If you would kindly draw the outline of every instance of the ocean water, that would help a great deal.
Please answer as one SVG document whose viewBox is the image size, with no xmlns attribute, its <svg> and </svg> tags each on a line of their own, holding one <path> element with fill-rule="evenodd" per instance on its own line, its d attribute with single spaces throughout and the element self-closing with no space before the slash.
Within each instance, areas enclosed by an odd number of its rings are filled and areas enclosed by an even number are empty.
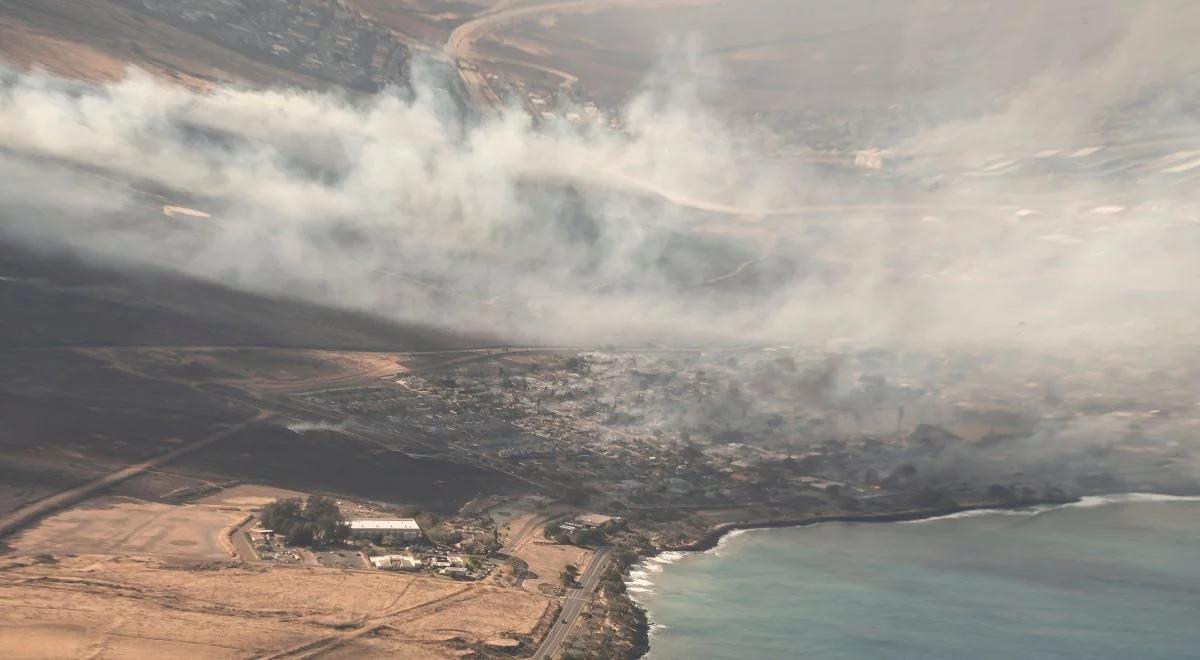
<svg viewBox="0 0 1200 660">
<path fill-rule="evenodd" d="M 800 528 L 746 531 L 727 536 L 717 549 L 702 553 L 668 553 L 635 566 L 628 582 L 631 594 L 647 609 L 652 623 L 650 659 L 691 659 L 814 658 L 827 659 L 894 658 L 951 659 L 1159 659 L 1200 658 L 1200 499 L 1135 494 L 1087 499 L 1075 504 L 1018 511 L 972 512 L 912 523 L 829 523 Z"/>
</svg>

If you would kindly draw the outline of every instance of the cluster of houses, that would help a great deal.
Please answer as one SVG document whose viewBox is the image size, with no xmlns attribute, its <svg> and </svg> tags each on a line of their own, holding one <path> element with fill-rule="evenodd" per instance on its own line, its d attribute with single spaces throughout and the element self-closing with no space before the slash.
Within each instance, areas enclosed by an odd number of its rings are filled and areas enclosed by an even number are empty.
<svg viewBox="0 0 1200 660">
<path fill-rule="evenodd" d="M 377 89 L 389 84 L 407 84 L 410 53 L 408 47 L 394 38 L 389 30 L 372 22 L 344 3 L 336 0 L 125 0 L 126 4 L 230 48 L 315 77 L 342 82 L 356 88 Z"/>
<path fill-rule="evenodd" d="M 388 554 L 369 557 L 370 562 L 376 569 L 402 571 L 416 571 L 430 569 L 440 574 L 459 579 L 468 578 L 470 572 L 463 557 L 458 555 L 434 555 L 426 557 L 419 557 L 411 553 L 404 554 Z M 413 519 L 355 519 L 347 522 L 351 532 L 351 538 L 370 540 L 374 542 L 385 542 L 390 545 L 414 541 L 421 538 L 422 532 L 418 523 Z"/>
</svg>

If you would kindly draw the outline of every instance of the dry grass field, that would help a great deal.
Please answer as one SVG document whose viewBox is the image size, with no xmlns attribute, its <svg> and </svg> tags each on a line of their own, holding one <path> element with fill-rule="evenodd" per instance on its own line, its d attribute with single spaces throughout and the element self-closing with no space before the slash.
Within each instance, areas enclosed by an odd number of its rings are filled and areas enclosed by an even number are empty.
<svg viewBox="0 0 1200 660">
<path fill-rule="evenodd" d="M 350 571 L 308 566 L 269 566 L 134 556 L 38 554 L 9 556 L 0 562 L 0 646 L 10 658 L 65 657 L 188 658 L 265 657 L 302 657 L 318 651 L 340 657 L 394 655 L 404 657 L 452 657 L 471 647 L 502 646 L 526 640 L 551 606 L 550 599 L 512 589 L 376 571 Z"/>
<path fill-rule="evenodd" d="M 240 485 L 225 489 L 196 500 L 197 504 L 213 507 L 235 508 L 243 510 L 256 510 L 281 498 L 305 497 L 305 493 L 260 485 Z"/>
<path fill-rule="evenodd" d="M 109 497 L 90 501 L 80 506 L 57 513 L 7 542 L 19 553 L 55 553 L 67 547 L 73 552 L 89 554 L 139 554 L 221 560 L 229 558 L 229 554 L 219 541 L 221 530 L 237 522 L 247 514 L 234 507 L 195 505 L 180 506 L 140 501 L 117 497 Z"/>
<path fill-rule="evenodd" d="M 513 554 L 528 563 L 530 573 L 537 576 L 525 578 L 522 587 L 532 593 L 541 593 L 555 590 L 562 586 L 560 574 L 569 563 L 579 568 L 581 573 L 586 567 L 594 553 L 586 549 L 570 545 L 560 545 L 544 539 L 543 528 L 539 527 L 526 542 L 520 544 Z"/>
<path fill-rule="evenodd" d="M 85 353 L 107 362 L 114 367 L 142 376 L 186 382 L 215 382 L 262 394 L 282 394 L 309 390 L 367 384 L 405 372 L 397 354 L 379 352 L 260 348 L 180 347 L 165 348 L 151 348 L 89 349 Z"/>
</svg>

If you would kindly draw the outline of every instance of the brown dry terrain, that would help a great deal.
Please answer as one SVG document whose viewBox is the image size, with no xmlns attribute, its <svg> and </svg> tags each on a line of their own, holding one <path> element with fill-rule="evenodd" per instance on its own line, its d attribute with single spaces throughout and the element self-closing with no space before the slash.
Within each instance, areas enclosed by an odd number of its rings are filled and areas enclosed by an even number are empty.
<svg viewBox="0 0 1200 660">
<path fill-rule="evenodd" d="M 529 540 L 518 547 L 512 554 L 528 563 L 531 576 L 523 581 L 522 586 L 525 590 L 535 593 L 553 592 L 563 586 L 560 577 L 562 571 L 569 563 L 579 568 L 581 573 L 594 553 L 590 550 L 570 545 L 560 545 L 545 539 L 540 526 Z"/>
<path fill-rule="evenodd" d="M 455 657 L 459 652 L 494 641 L 527 638 L 551 605 L 550 599 L 516 590 L 374 571 L 350 571 L 307 566 L 258 566 L 131 556 L 84 555 L 54 556 L 12 556 L 0 562 L 0 645 L 11 658 L 64 657 L 302 657 L 319 652 L 336 657 L 391 656 L 422 658 Z"/>
<path fill-rule="evenodd" d="M 405 369 L 398 361 L 407 351 L 453 347 L 454 337 L 327 309 L 255 297 L 156 273 L 115 273 L 60 256 L 32 253 L 0 244 L 0 307 L 6 311 L 0 342 L 0 515 L 37 509 L 49 498 L 77 490 L 85 500 L 67 502 L 4 541 L 7 553 L 0 561 L 0 645 L 6 657 L 243 657 L 255 655 L 448 657 L 478 647 L 486 656 L 513 644 L 532 645 L 531 634 L 546 627 L 553 601 L 517 589 L 379 572 L 230 563 L 224 533 L 269 499 L 317 490 L 451 513 L 468 499 L 525 487 L 504 474 L 447 460 L 414 456 L 331 429 L 298 433 L 264 410 L 293 390 L 371 384 Z M 180 506 L 172 502 L 231 481 L 252 482 Z M 154 459 L 195 444 L 200 448 L 161 465 Z M 149 467 L 117 483 L 104 481 L 140 464 Z"/>
<path fill-rule="evenodd" d="M 80 554 L 145 555 L 175 556 L 219 560 L 229 559 L 228 549 L 219 541 L 221 530 L 240 521 L 247 514 L 237 507 L 192 504 L 179 506 L 140 501 L 121 497 L 107 497 L 89 501 L 79 506 L 53 515 L 35 527 L 7 541 L 15 552 L 26 554 L 52 553 L 66 549 Z"/>
<path fill-rule="evenodd" d="M 828 0 L 557 0 L 543 3 L 555 11 L 530 12 L 519 21 L 499 22 L 476 39 L 474 51 L 503 71 L 516 62 L 562 70 L 578 79 L 593 96 L 614 103 L 628 99 L 664 61 L 669 72 L 682 58 L 663 57 L 665 53 L 685 51 L 700 64 L 696 73 L 715 94 L 705 100 L 737 110 L 769 111 L 794 109 L 849 112 L 862 107 L 907 106 L 928 92 L 949 89 L 984 75 L 997 91 L 1021 84 L 1047 61 L 1074 62 L 1104 48 L 1112 26 L 1130 20 L 1126 12 L 1136 3 L 1103 3 L 1102 9 L 1084 0 L 1065 0 L 1055 3 L 1011 2 L 1012 12 L 993 12 L 985 2 L 937 3 L 859 3 Z M 1070 29 L 1082 14 L 1102 28 L 1083 31 Z M 1013 43 L 1021 44 L 1022 53 L 1011 52 Z M 1061 39 L 1064 30 L 1073 34 L 1073 40 Z M 976 29 L 985 21 L 989 30 Z"/>
<path fill-rule="evenodd" d="M 12 19 L 0 19 L 0 56 L 8 63 L 22 69 L 38 67 L 61 76 L 96 81 L 108 81 L 120 79 L 124 75 L 127 62 L 98 49 L 82 44 L 69 41 L 49 32 L 37 29 Z"/>
<path fill-rule="evenodd" d="M 411 45 L 424 45 L 439 48 L 454 27 L 476 13 L 506 4 L 511 4 L 511 0 L 477 0 L 473 2 L 447 2 L 443 0 L 350 0 L 350 4 L 400 35 Z"/>
<path fill-rule="evenodd" d="M 258 485 L 239 485 L 231 488 L 224 489 L 196 500 L 196 504 L 212 507 L 234 508 L 240 510 L 255 510 L 280 498 L 303 497 L 304 493 Z"/>
<path fill-rule="evenodd" d="M 4 657 L 414 657 L 454 657 L 473 651 L 485 658 L 531 648 L 551 622 L 556 602 L 541 594 L 490 583 L 470 583 L 373 571 L 236 562 L 228 533 L 268 500 L 316 491 L 450 514 L 475 497 L 524 491 L 528 485 L 495 470 L 457 462 L 434 446 L 410 456 L 403 426 L 394 442 L 334 428 L 295 432 L 287 427 L 300 418 L 287 395 L 317 389 L 370 385 L 403 372 L 410 352 L 488 345 L 478 337 L 462 337 L 313 305 L 249 295 L 178 276 L 133 269 L 113 269 L 0 242 L 0 420 L 0 517 L 20 520 L 0 548 L 0 644 Z M 273 66 L 109 0 L 0 0 L 0 59 L 20 69 L 39 67 L 67 77 L 104 82 L 121 78 L 129 62 L 159 77 L 200 89 L 216 83 L 325 87 L 327 83 Z M 435 42 L 475 9 L 467 4 L 448 14 L 431 6 L 426 13 L 392 13 L 389 20 L 403 35 Z M 555 583 L 569 551 L 544 549 L 529 556 L 548 582 Z M 154 191 L 149 213 L 165 201 L 207 208 L 184 192 Z M 195 495 L 239 482 L 248 483 L 195 500 Z"/>
<path fill-rule="evenodd" d="M 294 349 L 194 347 L 157 348 L 93 349 L 83 351 L 117 367 L 150 377 L 200 383 L 205 382 L 218 383 L 260 394 L 283 394 L 369 383 L 407 371 L 396 354 L 376 352 L 356 352 Z"/>
<path fill-rule="evenodd" d="M 127 62 L 163 78 L 175 80 L 193 87 L 203 87 L 216 81 L 256 85 L 294 85 L 317 88 L 322 84 L 311 78 L 257 61 L 234 51 L 108 0 L 0 0 L 0 51 L 8 61 L 21 66 L 37 65 L 57 73 L 89 80 L 109 80 L 120 75 Z"/>
<path fill-rule="evenodd" d="M 265 502 L 299 493 L 261 486 L 236 486 L 181 506 L 111 496 L 93 500 L 54 515 L 11 539 L 8 555 L 0 560 L 0 642 L 9 658 L 100 657 L 342 657 L 452 658 L 473 649 L 486 655 L 503 648 L 531 647 L 553 612 L 552 599 L 510 588 L 378 571 L 229 561 L 236 553 L 226 535 Z"/>
</svg>

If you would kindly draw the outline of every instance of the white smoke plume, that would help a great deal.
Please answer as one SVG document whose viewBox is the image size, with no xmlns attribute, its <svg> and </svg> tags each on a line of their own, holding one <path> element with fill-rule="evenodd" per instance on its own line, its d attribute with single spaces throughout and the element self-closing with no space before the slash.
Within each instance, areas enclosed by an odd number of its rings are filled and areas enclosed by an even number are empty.
<svg viewBox="0 0 1200 660">
<path fill-rule="evenodd" d="M 365 311 L 388 318 L 542 344 L 589 345 L 658 341 L 670 344 L 834 341 L 1052 346 L 1169 345 L 1187 342 L 1200 327 L 1200 254 L 1195 203 L 1176 180 L 1148 174 L 1145 163 L 1123 178 L 1075 178 L 1053 175 L 987 178 L 993 150 L 1009 136 L 1046 134 L 1034 111 L 1054 96 L 1056 80 L 1080 75 L 1061 93 L 1088 106 L 1086 129 L 1140 97 L 1131 87 L 1137 47 L 1162 30 L 1162 20 L 1135 23 L 1118 53 L 1067 73 L 1050 71 L 1034 80 L 996 115 L 953 120 L 895 140 L 901 169 L 860 176 L 873 187 L 865 194 L 854 170 L 836 172 L 753 156 L 768 141 L 760 130 L 737 130 L 706 112 L 688 84 L 641 94 L 624 112 L 624 131 L 534 127 L 522 112 L 465 123 L 427 87 L 410 100 L 389 91 L 367 100 L 329 93 L 221 88 L 202 93 L 166 85 L 134 70 L 118 83 L 92 86 L 37 73 L 6 73 L 0 83 L 0 211 L 8 237 L 69 247 L 95 259 L 164 268 L 243 289 Z M 951 179 L 919 162 L 904 170 L 905 155 L 945 149 L 957 144 Z M 1182 65 L 1147 82 L 1175 93 Z M 1056 134 L 1056 144 L 1082 144 L 1084 126 Z M 1194 118 L 1171 107 L 1170 122 L 1195 130 Z M 1039 158 L 1030 146 L 1021 163 Z"/>
</svg>

